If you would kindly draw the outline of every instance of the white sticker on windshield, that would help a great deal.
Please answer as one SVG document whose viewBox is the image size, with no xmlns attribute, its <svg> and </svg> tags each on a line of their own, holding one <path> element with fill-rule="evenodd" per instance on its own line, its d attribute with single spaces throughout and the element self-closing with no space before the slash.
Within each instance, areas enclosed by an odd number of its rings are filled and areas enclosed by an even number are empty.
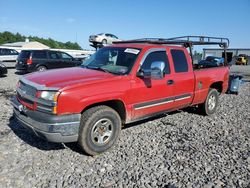
<svg viewBox="0 0 250 188">
<path fill-rule="evenodd" d="M 127 48 L 124 52 L 136 54 L 136 55 L 141 51 L 137 49 Z"/>
</svg>

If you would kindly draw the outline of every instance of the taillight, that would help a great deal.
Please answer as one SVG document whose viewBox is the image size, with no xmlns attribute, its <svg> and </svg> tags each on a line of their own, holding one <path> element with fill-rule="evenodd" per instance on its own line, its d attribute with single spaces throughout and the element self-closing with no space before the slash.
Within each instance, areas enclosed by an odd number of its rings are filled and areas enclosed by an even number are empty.
<svg viewBox="0 0 250 188">
<path fill-rule="evenodd" d="M 31 56 L 28 60 L 27 58 L 27 64 L 30 65 L 32 64 L 32 59 Z"/>
</svg>

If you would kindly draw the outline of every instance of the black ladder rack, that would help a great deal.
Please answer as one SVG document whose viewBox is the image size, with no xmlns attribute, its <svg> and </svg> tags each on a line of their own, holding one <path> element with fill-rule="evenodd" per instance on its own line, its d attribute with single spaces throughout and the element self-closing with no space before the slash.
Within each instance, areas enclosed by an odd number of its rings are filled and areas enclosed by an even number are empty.
<svg viewBox="0 0 250 188">
<path fill-rule="evenodd" d="M 181 45 L 187 48 L 189 48 L 190 54 L 192 60 L 193 62 L 193 58 L 192 47 L 194 45 L 218 45 L 222 48 L 224 49 L 225 57 L 225 63 L 223 64 L 227 65 L 228 64 L 227 59 L 227 55 L 226 51 L 229 46 L 229 44 L 230 42 L 228 38 L 213 37 L 203 36 L 180 36 L 182 37 L 164 38 L 144 38 L 131 40 L 123 41 L 117 41 L 112 43 L 118 44 L 135 43 L 139 43 L 158 44 L 164 45 L 168 44 L 177 45 Z"/>
<path fill-rule="evenodd" d="M 220 47 L 225 49 L 228 48 L 229 44 L 229 39 L 227 38 L 214 37 L 200 36 L 180 36 L 182 37 L 166 38 L 145 38 L 130 40 L 122 41 L 118 41 L 112 42 L 116 44 L 123 43 L 143 43 L 156 44 L 160 44 L 164 45 L 165 44 L 182 45 L 186 47 L 190 47 L 194 45 L 219 45 Z"/>
</svg>

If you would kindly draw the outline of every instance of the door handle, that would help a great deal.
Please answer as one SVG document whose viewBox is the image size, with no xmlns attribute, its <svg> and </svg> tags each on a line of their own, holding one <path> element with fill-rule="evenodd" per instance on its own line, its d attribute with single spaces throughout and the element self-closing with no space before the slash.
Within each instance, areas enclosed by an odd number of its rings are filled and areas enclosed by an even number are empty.
<svg viewBox="0 0 250 188">
<path fill-rule="evenodd" d="M 174 82 L 173 80 L 168 80 L 167 83 L 167 85 L 171 85 L 175 83 Z"/>
</svg>

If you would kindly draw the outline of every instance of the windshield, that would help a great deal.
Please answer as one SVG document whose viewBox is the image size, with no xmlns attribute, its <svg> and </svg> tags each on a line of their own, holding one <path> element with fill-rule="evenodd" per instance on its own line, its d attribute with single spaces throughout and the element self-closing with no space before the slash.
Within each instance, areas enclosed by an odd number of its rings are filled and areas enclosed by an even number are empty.
<svg viewBox="0 0 250 188">
<path fill-rule="evenodd" d="M 90 69 L 94 69 L 111 73 L 115 74 L 124 75 L 129 73 L 133 66 L 140 52 L 140 49 L 131 48 L 115 47 L 106 47 L 98 50 L 95 54 L 91 55 L 88 59 L 83 62 L 82 67 L 88 68 Z"/>
</svg>

